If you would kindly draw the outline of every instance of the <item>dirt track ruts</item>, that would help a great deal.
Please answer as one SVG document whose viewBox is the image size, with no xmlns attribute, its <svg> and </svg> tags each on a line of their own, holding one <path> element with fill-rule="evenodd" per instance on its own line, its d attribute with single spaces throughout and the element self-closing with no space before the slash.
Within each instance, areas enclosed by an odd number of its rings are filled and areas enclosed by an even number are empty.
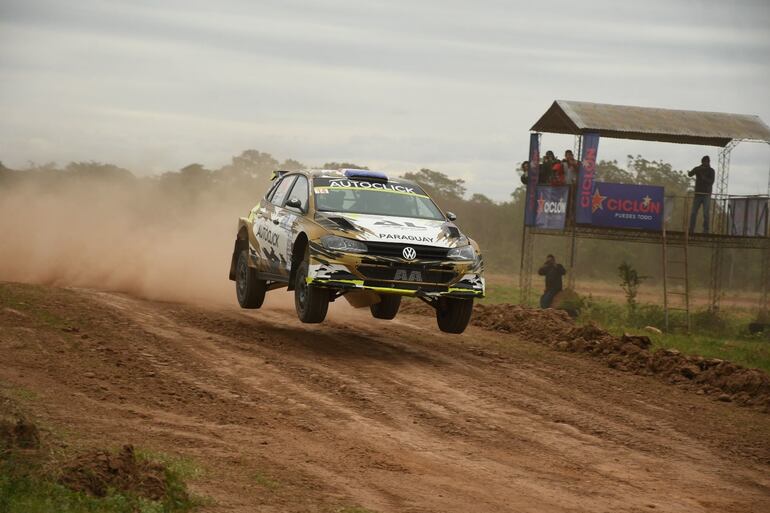
<svg viewBox="0 0 770 513">
<path fill-rule="evenodd" d="M 619 372 L 579 355 L 560 353 L 515 337 L 472 328 L 459 337 L 440 334 L 431 319 L 402 315 L 394 321 L 376 321 L 366 312 L 336 306 L 323 326 L 301 325 L 290 309 L 269 306 L 255 312 L 224 305 L 195 306 L 142 300 L 123 295 L 86 290 L 46 289 L 33 310 L 0 304 L 0 381 L 38 394 L 30 407 L 47 424 L 64 427 L 75 444 L 113 447 L 125 443 L 194 457 L 207 471 L 192 487 L 213 499 L 206 511 L 332 511 L 340 505 L 360 505 L 379 512 L 547 512 L 576 511 L 757 512 L 770 510 L 770 416 L 679 389 L 651 378 Z M 63 320 L 67 328 L 40 321 L 38 310 Z M 6 285 L 23 294 L 26 286 Z"/>
</svg>

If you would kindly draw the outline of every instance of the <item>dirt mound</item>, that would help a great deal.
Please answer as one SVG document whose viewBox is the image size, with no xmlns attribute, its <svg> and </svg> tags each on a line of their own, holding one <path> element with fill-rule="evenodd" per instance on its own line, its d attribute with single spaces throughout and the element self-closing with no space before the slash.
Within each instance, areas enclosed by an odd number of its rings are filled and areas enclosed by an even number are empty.
<svg viewBox="0 0 770 513">
<path fill-rule="evenodd" d="M 64 467 L 59 482 L 71 489 L 87 493 L 99 497 L 105 497 L 110 489 L 134 494 L 152 500 L 162 500 L 166 495 L 168 488 L 165 466 L 159 463 L 144 461 L 137 458 L 131 445 L 125 445 L 119 453 L 115 454 L 102 450 L 93 451 L 79 456 L 72 462 Z"/>
<path fill-rule="evenodd" d="M 483 305 L 475 305 L 471 324 L 485 329 L 514 334 L 524 339 L 548 345 L 558 350 L 585 353 L 604 360 L 611 368 L 647 375 L 655 375 L 674 383 L 686 383 L 695 385 L 706 394 L 716 394 L 720 400 L 760 406 L 766 411 L 770 411 L 770 376 L 758 369 L 749 369 L 721 359 L 684 355 L 677 350 L 665 349 L 650 350 L 651 343 L 648 337 L 627 335 L 615 336 L 593 323 L 577 326 L 566 312 L 552 309 L 542 310 L 507 304 Z M 433 315 L 432 309 L 421 302 L 407 302 L 401 307 L 401 312 Z"/>
</svg>

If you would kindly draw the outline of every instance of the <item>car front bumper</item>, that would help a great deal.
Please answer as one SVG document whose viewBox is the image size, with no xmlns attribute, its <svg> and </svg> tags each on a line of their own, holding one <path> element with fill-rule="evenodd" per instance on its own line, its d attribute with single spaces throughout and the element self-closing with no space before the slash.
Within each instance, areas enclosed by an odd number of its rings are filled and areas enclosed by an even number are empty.
<svg viewBox="0 0 770 513">
<path fill-rule="evenodd" d="M 324 250 L 322 254 L 311 251 L 308 276 L 307 280 L 309 284 L 342 290 L 368 290 L 378 293 L 408 296 L 482 298 L 485 294 L 485 281 L 483 275 L 483 265 L 480 258 L 476 261 L 411 261 L 360 254 L 344 253 L 330 254 Z"/>
</svg>

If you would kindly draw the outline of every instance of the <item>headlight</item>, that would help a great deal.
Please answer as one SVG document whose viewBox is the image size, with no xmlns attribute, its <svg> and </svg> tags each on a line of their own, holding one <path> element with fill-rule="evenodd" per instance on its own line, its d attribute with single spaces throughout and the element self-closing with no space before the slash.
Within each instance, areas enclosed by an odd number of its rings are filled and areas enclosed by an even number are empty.
<svg viewBox="0 0 770 513">
<path fill-rule="evenodd" d="M 327 249 L 337 251 L 356 253 L 363 253 L 367 252 L 367 246 L 363 243 L 359 241 L 342 237 L 332 235 L 328 235 L 321 238 L 321 244 Z"/>
<path fill-rule="evenodd" d="M 465 246 L 450 249 L 447 254 L 447 258 L 457 260 L 476 260 L 476 255 L 475 251 L 471 245 L 467 245 Z"/>
</svg>

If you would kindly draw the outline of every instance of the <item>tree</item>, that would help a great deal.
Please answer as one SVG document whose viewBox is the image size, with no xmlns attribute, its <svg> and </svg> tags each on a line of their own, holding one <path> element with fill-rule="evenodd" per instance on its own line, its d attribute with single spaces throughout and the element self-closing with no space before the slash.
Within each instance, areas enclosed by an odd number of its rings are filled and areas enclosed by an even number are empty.
<svg viewBox="0 0 770 513">
<path fill-rule="evenodd" d="M 641 155 L 633 156 L 628 154 L 628 166 L 629 170 L 635 177 L 635 183 L 649 185 L 657 185 L 665 187 L 667 195 L 685 195 L 689 187 L 689 179 L 683 171 L 674 170 L 671 164 L 660 161 L 644 159 Z"/>
<path fill-rule="evenodd" d="M 328 170 L 351 169 L 361 169 L 366 170 L 370 169 L 366 166 L 363 166 L 352 163 L 342 162 L 343 163 L 334 162 L 330 162 L 323 165 L 322 169 Z"/>
<path fill-rule="evenodd" d="M 636 298 L 640 286 L 647 277 L 639 275 L 636 269 L 632 267 L 629 263 L 623 261 L 618 268 L 618 275 L 621 281 L 620 285 L 625 293 L 629 310 L 633 314 L 636 310 L 637 305 Z"/>
<path fill-rule="evenodd" d="M 64 171 L 72 176 L 76 176 L 85 179 L 92 179 L 90 178 L 109 180 L 129 180 L 134 179 L 134 175 L 129 171 L 112 164 L 101 163 L 94 161 L 86 162 L 72 162 L 67 165 Z"/>
<path fill-rule="evenodd" d="M 293 171 L 297 171 L 301 170 L 306 169 L 305 165 L 298 161 L 293 159 L 286 159 L 280 166 L 280 170 Z"/>
<path fill-rule="evenodd" d="M 433 195 L 451 199 L 462 199 L 466 191 L 464 179 L 453 179 L 441 172 L 431 170 L 423 167 L 419 172 L 415 173 L 408 172 L 402 176 L 406 179 L 411 180 L 416 182 Z"/>
<path fill-rule="evenodd" d="M 244 151 L 239 155 L 232 157 L 231 163 L 226 165 L 214 172 L 215 178 L 222 181 L 229 183 L 236 187 L 244 187 L 256 183 L 262 182 L 267 183 L 271 178 L 273 171 L 279 168 L 279 162 L 268 153 L 263 153 L 257 150 L 250 149 Z"/>
<path fill-rule="evenodd" d="M 608 161 L 602 160 L 596 165 L 596 181 L 612 183 L 635 183 L 635 179 L 634 175 L 626 170 L 619 167 L 617 160 Z"/>
<path fill-rule="evenodd" d="M 472 203 L 487 205 L 495 205 L 494 201 L 489 198 L 483 194 L 478 193 L 474 193 L 471 197 L 469 201 Z"/>
<path fill-rule="evenodd" d="M 166 172 L 160 176 L 160 183 L 162 188 L 171 191 L 183 191 L 194 195 L 205 191 L 209 189 L 213 183 L 211 170 L 206 169 L 202 164 L 194 163 L 184 167 L 177 172 Z"/>
</svg>

